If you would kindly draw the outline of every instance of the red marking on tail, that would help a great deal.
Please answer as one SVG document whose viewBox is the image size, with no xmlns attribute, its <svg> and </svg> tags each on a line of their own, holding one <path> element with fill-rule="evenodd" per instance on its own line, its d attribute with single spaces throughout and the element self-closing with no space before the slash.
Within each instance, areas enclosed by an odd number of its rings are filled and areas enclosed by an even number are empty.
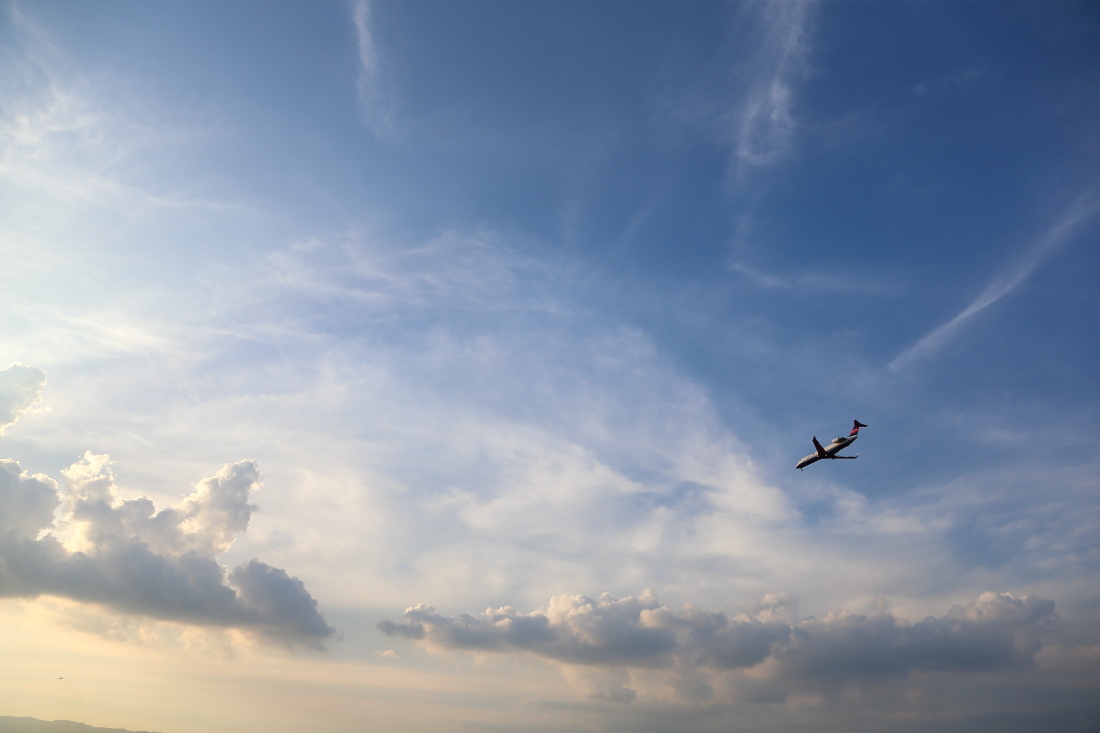
<svg viewBox="0 0 1100 733">
<path fill-rule="evenodd" d="M 858 435 L 859 429 L 862 427 L 867 427 L 867 425 L 861 423 L 857 420 L 853 420 L 853 427 L 849 435 L 849 436 L 853 436 Z"/>
</svg>

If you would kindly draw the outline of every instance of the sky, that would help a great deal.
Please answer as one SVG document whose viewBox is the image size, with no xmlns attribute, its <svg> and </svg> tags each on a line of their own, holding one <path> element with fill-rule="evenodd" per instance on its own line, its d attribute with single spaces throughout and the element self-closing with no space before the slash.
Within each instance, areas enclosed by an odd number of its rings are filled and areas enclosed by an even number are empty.
<svg viewBox="0 0 1100 733">
<path fill-rule="evenodd" d="M 70 3 L 0 2 L 0 667 L 0 714 L 174 733 L 374 729 L 394 731 L 1091 731 L 1100 726 L 1100 288 L 1100 7 L 1088 2 L 628 2 L 620 0 Z M 865 423 L 851 460 L 793 467 L 820 440 L 848 434 L 853 418 Z"/>
</svg>

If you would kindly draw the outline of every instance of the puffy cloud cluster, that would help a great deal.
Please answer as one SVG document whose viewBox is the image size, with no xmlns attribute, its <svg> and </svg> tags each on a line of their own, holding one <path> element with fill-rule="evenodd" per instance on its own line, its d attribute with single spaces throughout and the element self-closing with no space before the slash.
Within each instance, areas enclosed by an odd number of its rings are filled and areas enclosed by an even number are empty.
<svg viewBox="0 0 1100 733">
<path fill-rule="evenodd" d="M 215 560 L 248 525 L 254 506 L 248 499 L 261 484 L 257 466 L 250 460 L 226 465 L 215 475 L 199 482 L 192 493 L 176 506 L 158 511 L 148 498 L 120 500 L 106 456 L 88 455 L 63 472 L 68 482 L 62 487 L 46 475 L 28 475 L 15 460 L 0 460 L 0 596 L 33 597 L 44 594 L 102 604 L 118 611 L 191 624 L 240 628 L 275 639 L 316 644 L 334 633 L 301 581 L 276 568 L 254 559 L 228 571 Z M 62 518 L 55 523 L 54 513 L 61 506 Z"/>
<path fill-rule="evenodd" d="M 792 627 L 790 639 L 774 653 L 788 676 L 858 682 L 889 675 L 903 675 L 919 670 L 985 671 L 1028 667 L 1040 648 L 1039 632 L 1055 618 L 1054 601 L 1028 595 L 1020 596 L 987 592 L 967 606 L 954 605 L 945 616 L 931 617 L 912 624 L 884 610 L 869 616 L 847 612 L 831 613 L 821 620 L 805 620 Z"/>
<path fill-rule="evenodd" d="M 794 604 L 782 596 L 768 596 L 746 613 L 733 617 L 686 606 L 679 612 L 661 604 L 649 590 L 637 598 L 616 599 L 605 593 L 598 601 L 582 595 L 559 595 L 544 608 L 525 615 L 508 606 L 476 615 L 444 616 L 424 603 L 408 609 L 400 622 L 385 621 L 378 625 L 383 634 L 414 639 L 432 649 L 531 654 L 560 664 L 633 670 L 666 669 L 679 678 L 673 685 L 697 698 L 710 696 L 711 684 L 697 680 L 751 668 L 758 679 L 777 686 L 780 696 L 808 687 L 821 691 L 882 683 L 918 672 L 974 672 L 1026 668 L 1040 648 L 1039 631 L 1054 620 L 1054 602 L 1027 595 L 984 593 L 973 604 L 952 607 L 945 615 L 911 623 L 882 608 L 869 616 L 846 611 L 832 613 L 821 619 L 799 619 Z M 624 685 L 617 700 L 632 699 L 633 692 Z"/>
<path fill-rule="evenodd" d="M 399 623 L 385 621 L 378 625 L 385 634 L 425 640 L 431 646 L 456 649 L 495 651 L 529 651 L 544 657 L 573 664 L 594 664 L 640 666 L 658 666 L 666 663 L 678 646 L 667 607 L 661 606 L 653 594 L 648 592 L 637 598 L 615 599 L 605 593 L 598 602 L 584 596 L 561 595 L 552 599 L 547 609 L 523 615 L 511 607 L 488 609 L 480 616 L 465 614 L 455 618 L 440 615 L 431 606 L 420 604 L 407 610 Z"/>
<path fill-rule="evenodd" d="M 63 472 L 68 480 L 67 495 L 71 519 L 80 524 L 85 539 L 94 547 L 119 536 L 139 538 L 155 553 L 180 555 L 191 552 L 208 558 L 227 552 L 236 536 L 247 529 L 255 505 L 249 503 L 251 492 L 260 486 L 258 470 L 251 460 L 228 464 L 214 476 L 201 480 L 195 487 L 195 491 L 175 507 L 158 511 L 147 497 L 123 501 L 117 496 L 108 456 L 86 453 L 81 460 Z"/>
<path fill-rule="evenodd" d="M 37 367 L 18 363 L 14 363 L 0 371 L 0 434 L 19 419 L 21 415 L 37 403 L 46 384 L 46 374 Z"/>
</svg>

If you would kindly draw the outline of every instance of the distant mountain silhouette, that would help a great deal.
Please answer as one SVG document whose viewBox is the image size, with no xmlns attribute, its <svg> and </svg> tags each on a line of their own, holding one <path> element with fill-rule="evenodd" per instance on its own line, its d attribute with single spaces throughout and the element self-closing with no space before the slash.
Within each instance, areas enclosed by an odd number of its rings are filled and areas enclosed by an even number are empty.
<svg viewBox="0 0 1100 733">
<path fill-rule="evenodd" d="M 77 722 L 63 720 L 51 721 L 44 721 L 28 717 L 18 717 L 0 716 L 0 733 L 152 733 L 148 731 L 131 731 L 125 729 L 96 727 Z"/>
</svg>

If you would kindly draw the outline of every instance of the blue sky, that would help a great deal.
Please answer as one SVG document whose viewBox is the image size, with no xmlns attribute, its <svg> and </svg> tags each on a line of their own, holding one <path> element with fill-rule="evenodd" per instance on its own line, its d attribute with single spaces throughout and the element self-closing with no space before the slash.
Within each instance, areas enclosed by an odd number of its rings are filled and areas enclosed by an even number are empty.
<svg viewBox="0 0 1100 733">
<path fill-rule="evenodd" d="M 1100 236 L 1100 15 L 1090 3 L 362 2 L 346 3 L 5 3 L 0 27 L 0 351 L 0 457 L 10 460 L 0 478 L 0 607 L 9 659 L 0 713 L 163 730 L 297 730 L 321 716 L 331 730 L 353 730 L 368 715 L 394 730 L 579 729 L 815 730 L 1088 729 L 1096 724 L 1100 658 L 1096 493 Z M 792 468 L 818 438 L 846 434 L 853 417 L 865 422 L 855 461 Z"/>
</svg>

